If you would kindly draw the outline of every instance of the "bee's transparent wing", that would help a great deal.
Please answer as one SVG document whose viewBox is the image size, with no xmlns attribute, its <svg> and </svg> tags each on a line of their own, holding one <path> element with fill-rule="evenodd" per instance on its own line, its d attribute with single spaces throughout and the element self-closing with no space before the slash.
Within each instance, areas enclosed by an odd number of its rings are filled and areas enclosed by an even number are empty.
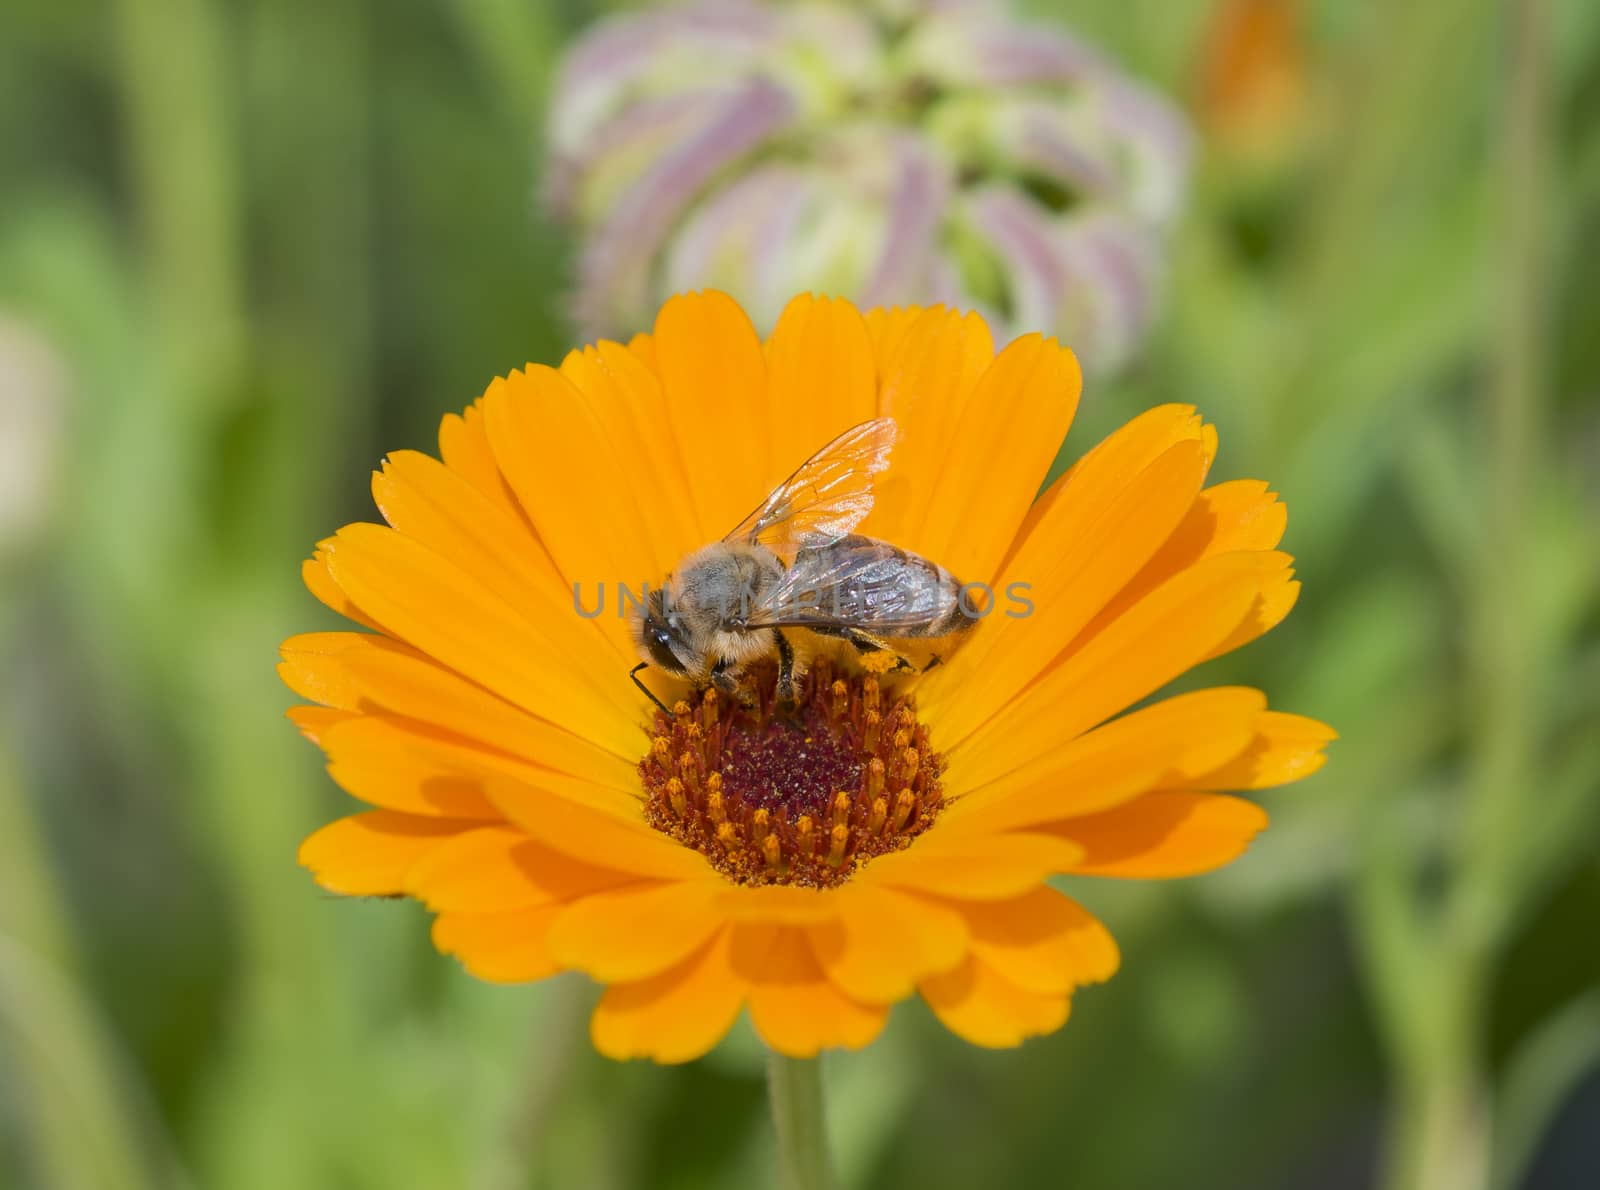
<svg viewBox="0 0 1600 1190">
<path fill-rule="evenodd" d="M 873 477 L 887 468 L 897 433 L 896 422 L 884 416 L 850 428 L 803 463 L 793 475 L 768 496 L 764 503 L 724 538 L 727 542 L 761 543 L 788 561 L 804 548 L 824 544 L 848 535 L 867 516 L 873 505 Z"/>
<path fill-rule="evenodd" d="M 796 627 L 818 629 L 851 629 L 882 636 L 930 636 L 956 620 L 961 594 L 960 584 L 948 571 L 920 556 L 890 544 L 855 534 L 823 547 L 803 549 L 780 581 L 752 610 L 749 627 Z"/>
</svg>

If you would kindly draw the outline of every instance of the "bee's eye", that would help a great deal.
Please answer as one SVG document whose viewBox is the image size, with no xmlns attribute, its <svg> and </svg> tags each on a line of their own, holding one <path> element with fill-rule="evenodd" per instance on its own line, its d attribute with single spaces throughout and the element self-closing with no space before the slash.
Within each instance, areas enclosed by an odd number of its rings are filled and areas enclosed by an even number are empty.
<svg viewBox="0 0 1600 1190">
<path fill-rule="evenodd" d="M 646 647 L 653 661 L 664 670 L 673 673 L 683 673 L 683 666 L 671 649 L 672 635 L 666 628 L 652 627 L 646 636 Z"/>
</svg>

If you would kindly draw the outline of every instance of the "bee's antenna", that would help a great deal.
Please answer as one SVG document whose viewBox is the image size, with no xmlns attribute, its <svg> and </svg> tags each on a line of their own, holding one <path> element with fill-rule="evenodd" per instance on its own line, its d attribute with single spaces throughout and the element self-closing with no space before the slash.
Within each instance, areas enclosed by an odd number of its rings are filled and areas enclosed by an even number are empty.
<svg viewBox="0 0 1600 1190">
<path fill-rule="evenodd" d="M 641 662 L 629 671 L 629 676 L 638 689 L 648 697 L 670 721 L 672 713 L 660 700 L 636 675 L 642 670 L 648 668 L 648 662 Z"/>
</svg>

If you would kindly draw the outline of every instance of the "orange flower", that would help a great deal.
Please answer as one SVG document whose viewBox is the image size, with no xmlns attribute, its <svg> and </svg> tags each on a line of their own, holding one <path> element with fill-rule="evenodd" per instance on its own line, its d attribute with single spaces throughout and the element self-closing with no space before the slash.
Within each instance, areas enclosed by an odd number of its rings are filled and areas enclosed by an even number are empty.
<svg viewBox="0 0 1600 1190">
<path fill-rule="evenodd" d="M 1269 154 L 1280 151 L 1303 127 L 1307 104 L 1308 79 L 1301 7 L 1297 0 L 1221 0 L 1215 5 L 1200 62 L 1198 105 L 1203 122 L 1228 146 L 1245 151 Z"/>
<path fill-rule="evenodd" d="M 372 631 L 298 635 L 283 646 L 285 682 L 313 704 L 289 713 L 328 754 L 333 779 L 372 808 L 324 827 L 303 844 L 301 861 L 338 893 L 416 896 L 436 912 L 434 941 L 487 981 L 524 982 L 573 968 L 609 985 L 592 1019 L 592 1039 L 606 1055 L 682 1062 L 705 1053 L 746 1007 L 765 1042 L 786 1056 L 868 1044 L 897 1000 L 919 993 L 951 1030 L 980 1045 L 1009 1046 L 1063 1024 L 1074 988 L 1112 975 L 1119 953 L 1102 925 L 1045 881 L 1055 873 L 1158 879 L 1206 871 L 1234 859 L 1267 821 L 1256 805 L 1215 791 L 1273 786 L 1314 772 L 1333 733 L 1314 721 L 1267 710 L 1264 695 L 1243 687 L 1200 690 L 1120 714 L 1198 663 L 1251 641 L 1286 615 L 1299 588 L 1278 545 L 1286 513 L 1262 482 L 1204 483 L 1217 439 L 1188 406 L 1157 407 L 1115 433 L 1034 501 L 1073 415 L 1081 381 L 1071 352 L 1033 335 L 996 352 L 982 320 L 941 309 L 859 312 L 847 302 L 797 297 L 764 345 L 731 299 L 714 291 L 669 300 L 649 337 L 597 345 L 496 381 L 466 414 L 443 419 L 439 460 L 410 451 L 391 454 L 373 484 L 386 525 L 352 524 L 320 544 L 304 575 L 317 598 Z M 802 689 L 803 732 L 762 713 L 646 675 L 677 707 L 663 716 L 626 680 L 636 648 L 614 605 L 592 619 L 574 613 L 574 582 L 591 611 L 596 584 L 660 582 L 690 550 L 720 538 L 801 461 L 846 428 L 885 413 L 898 419 L 900 443 L 863 531 L 918 552 L 996 590 L 995 607 L 946 663 L 909 679 L 871 674 L 838 653 L 820 655 Z M 1026 582 L 1031 616 L 1002 595 L 1011 582 Z"/>
</svg>

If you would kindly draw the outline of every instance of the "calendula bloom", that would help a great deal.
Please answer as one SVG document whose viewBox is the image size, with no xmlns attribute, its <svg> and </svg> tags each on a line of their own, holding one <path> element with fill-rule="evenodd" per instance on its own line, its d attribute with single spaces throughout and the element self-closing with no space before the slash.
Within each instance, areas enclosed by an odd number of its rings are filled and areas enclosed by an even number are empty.
<svg viewBox="0 0 1600 1190">
<path fill-rule="evenodd" d="M 1200 63 L 1197 100 L 1199 110 L 1216 143 L 1235 157 L 1265 162 L 1292 155 L 1308 141 L 1309 90 L 1303 5 L 1299 0 L 1215 0 Z"/>
<path fill-rule="evenodd" d="M 435 911 L 434 941 L 482 979 L 517 983 L 577 969 L 608 986 L 592 1018 L 593 1042 L 608 1056 L 690 1060 L 713 1046 L 745 1008 L 770 1047 L 792 1057 L 870 1042 L 897 1001 L 919 994 L 950 1029 L 978 1045 L 1009 1046 L 1062 1025 L 1075 988 L 1109 978 L 1119 955 L 1104 927 L 1046 881 L 1057 874 L 1154 879 L 1201 873 L 1234 859 L 1267 821 L 1257 805 L 1220 791 L 1265 788 L 1314 772 L 1332 732 L 1241 687 L 1202 689 L 1130 709 L 1197 664 L 1251 641 L 1286 615 L 1299 588 L 1279 544 L 1286 513 L 1264 482 L 1205 483 L 1217 437 L 1187 405 L 1152 409 L 1100 443 L 1034 501 L 1073 417 L 1081 378 L 1072 352 L 1034 334 L 997 351 L 983 319 L 942 308 L 859 311 L 843 300 L 794 299 L 765 343 L 730 297 L 711 291 L 670 299 L 648 336 L 576 350 L 556 368 L 533 365 L 496 381 L 464 415 L 443 418 L 439 454 L 392 453 L 373 482 L 385 524 L 351 524 L 320 544 L 304 572 L 311 591 L 366 631 L 310 633 L 285 643 L 282 676 L 309 701 L 290 715 L 328 754 L 333 779 L 369 807 L 311 835 L 300 856 L 325 888 L 350 895 L 413 895 Z M 914 551 L 995 592 L 986 614 L 942 665 L 913 674 L 862 663 L 851 650 L 818 653 L 789 716 L 774 714 L 770 674 L 757 673 L 752 705 L 646 674 L 672 711 L 661 713 L 627 679 L 637 657 L 629 623 L 611 607 L 592 617 L 595 584 L 659 582 L 690 552 L 725 535 L 807 456 L 848 428 L 881 415 L 896 418 L 900 439 L 861 531 Z"/>
<path fill-rule="evenodd" d="M 1166 229 L 1180 209 L 1188 170 L 1190 131 L 1171 103 L 1059 28 L 1017 22 L 1000 3 L 933 0 L 780 4 L 738 0 L 702 1 L 610 17 L 577 43 L 566 58 L 549 108 L 550 196 L 554 210 L 581 233 L 577 306 L 586 333 L 643 330 L 666 294 L 709 284 L 730 291 L 765 329 L 798 287 L 848 294 L 869 305 L 933 300 L 982 309 L 993 325 L 1049 330 L 1075 345 L 1092 371 L 1112 370 L 1128 357 L 1155 312 Z"/>
</svg>

